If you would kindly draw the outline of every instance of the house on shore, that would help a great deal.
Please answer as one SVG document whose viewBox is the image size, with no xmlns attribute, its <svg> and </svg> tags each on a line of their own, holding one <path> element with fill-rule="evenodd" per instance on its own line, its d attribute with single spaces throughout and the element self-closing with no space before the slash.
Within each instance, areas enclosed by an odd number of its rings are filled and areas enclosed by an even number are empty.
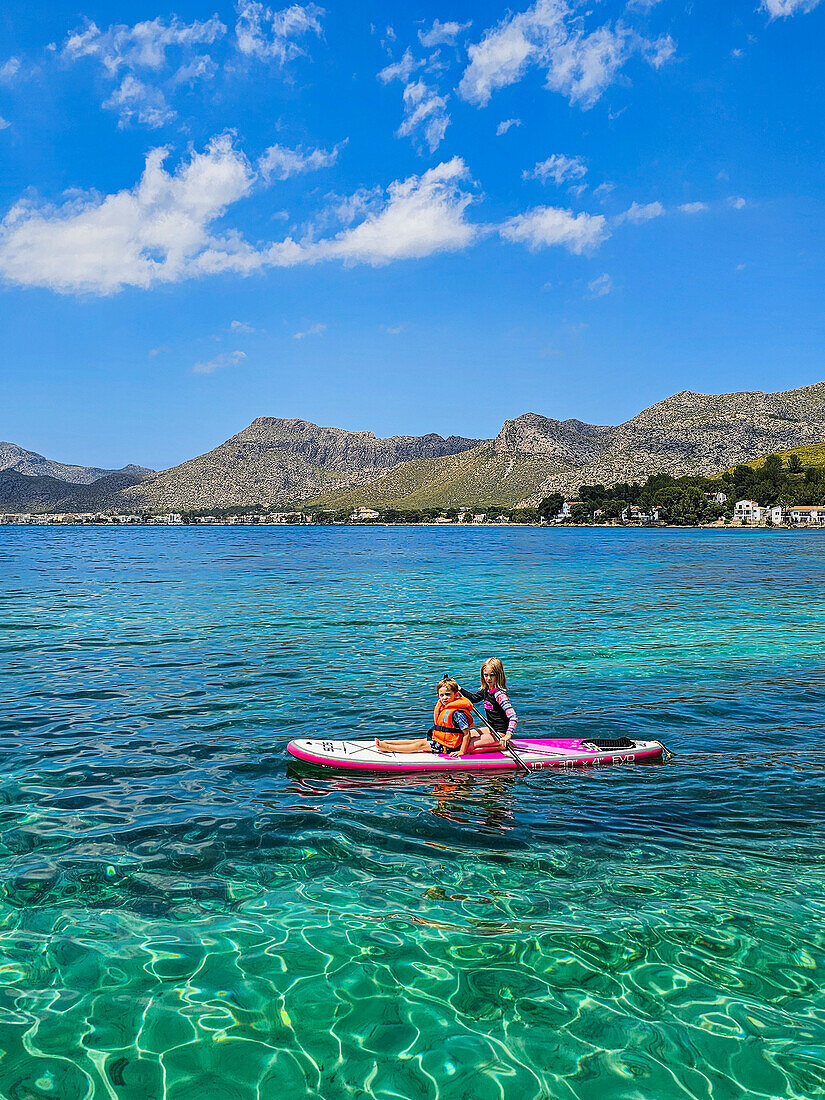
<svg viewBox="0 0 825 1100">
<path fill-rule="evenodd" d="M 756 502 L 752 500 L 743 499 L 736 502 L 734 506 L 733 515 L 734 520 L 749 524 L 758 524 L 762 522 L 765 514 L 765 509 Z"/>
<path fill-rule="evenodd" d="M 820 525 L 825 523 L 825 506 L 800 505 L 796 505 L 787 510 L 789 516 L 792 523 L 799 525 Z"/>
</svg>

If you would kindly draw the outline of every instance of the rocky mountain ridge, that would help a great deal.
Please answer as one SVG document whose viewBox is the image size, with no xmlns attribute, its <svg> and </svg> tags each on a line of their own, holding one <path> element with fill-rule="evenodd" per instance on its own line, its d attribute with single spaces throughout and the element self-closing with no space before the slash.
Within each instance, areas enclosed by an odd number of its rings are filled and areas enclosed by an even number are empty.
<svg viewBox="0 0 825 1100">
<path fill-rule="evenodd" d="M 434 435 L 379 438 L 372 433 L 318 426 L 306 420 L 260 417 L 214 450 L 155 475 L 133 466 L 82 486 L 63 480 L 48 486 L 49 474 L 25 475 L 9 467 L 0 476 L 0 510 L 92 510 L 104 508 L 126 512 L 213 511 L 275 507 L 340 508 L 377 505 L 413 508 L 535 503 L 553 490 L 573 494 L 580 484 L 640 480 L 653 473 L 711 474 L 765 454 L 825 440 L 825 382 L 775 394 L 758 391 L 708 396 L 683 390 L 616 426 L 593 425 L 574 419 L 560 421 L 531 412 L 506 422 L 494 441 Z"/>
<path fill-rule="evenodd" d="M 50 460 L 36 452 L 30 451 L 10 442 L 0 441 L 0 471 L 12 471 L 24 475 L 38 477 L 50 477 L 70 484 L 88 485 L 102 478 L 115 473 L 140 476 L 152 474 L 154 471 L 130 464 L 118 470 L 72 465 Z"/>
</svg>

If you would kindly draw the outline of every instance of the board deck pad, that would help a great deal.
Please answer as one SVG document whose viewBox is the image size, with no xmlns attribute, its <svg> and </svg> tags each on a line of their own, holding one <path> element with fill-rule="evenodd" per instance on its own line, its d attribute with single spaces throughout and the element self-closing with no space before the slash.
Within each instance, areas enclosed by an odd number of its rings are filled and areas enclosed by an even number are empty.
<svg viewBox="0 0 825 1100">
<path fill-rule="evenodd" d="M 337 770 L 391 772 L 432 771 L 507 771 L 521 769 L 513 756 L 505 752 L 472 753 L 461 757 L 423 753 L 385 753 L 376 749 L 372 740 L 297 739 L 288 743 L 287 750 L 293 757 L 306 763 Z M 630 740 L 622 739 L 622 747 L 601 747 L 586 739 L 545 738 L 528 740 L 514 739 L 512 743 L 522 760 L 533 770 L 548 768 L 568 768 L 622 764 L 650 763 L 664 760 L 667 751 L 660 741 Z"/>
</svg>

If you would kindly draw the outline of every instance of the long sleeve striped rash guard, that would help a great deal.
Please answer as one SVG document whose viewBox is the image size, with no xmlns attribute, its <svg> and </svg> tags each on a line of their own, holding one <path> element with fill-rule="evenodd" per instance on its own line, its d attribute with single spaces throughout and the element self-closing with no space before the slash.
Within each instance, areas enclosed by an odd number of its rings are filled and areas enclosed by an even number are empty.
<svg viewBox="0 0 825 1100">
<path fill-rule="evenodd" d="M 473 703 L 484 702 L 485 714 L 489 728 L 495 733 L 500 734 L 507 733 L 514 736 L 518 719 L 514 708 L 506 692 L 498 687 L 494 692 L 490 692 L 485 689 L 474 693 L 461 687 L 461 694 L 467 698 Z"/>
</svg>

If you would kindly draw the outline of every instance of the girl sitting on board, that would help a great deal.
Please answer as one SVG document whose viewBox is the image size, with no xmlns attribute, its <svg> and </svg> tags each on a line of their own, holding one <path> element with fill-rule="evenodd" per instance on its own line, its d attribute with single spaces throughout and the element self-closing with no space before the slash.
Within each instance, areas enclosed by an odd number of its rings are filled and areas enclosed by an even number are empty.
<svg viewBox="0 0 825 1100">
<path fill-rule="evenodd" d="M 469 752 L 488 752 L 507 745 L 513 737 L 517 724 L 517 715 L 506 692 L 506 676 L 502 661 L 495 656 L 486 660 L 481 667 L 481 691 L 473 692 L 459 687 L 460 692 L 471 704 L 483 701 L 487 725 L 479 727 L 472 733 Z"/>
<path fill-rule="evenodd" d="M 375 745 L 379 751 L 402 753 L 430 753 L 455 757 L 463 755 L 467 752 L 473 723 L 472 703 L 460 694 L 457 682 L 446 675 L 437 684 L 437 700 L 434 711 L 433 726 L 425 738 L 392 740 L 387 741 L 376 738 Z"/>
</svg>

